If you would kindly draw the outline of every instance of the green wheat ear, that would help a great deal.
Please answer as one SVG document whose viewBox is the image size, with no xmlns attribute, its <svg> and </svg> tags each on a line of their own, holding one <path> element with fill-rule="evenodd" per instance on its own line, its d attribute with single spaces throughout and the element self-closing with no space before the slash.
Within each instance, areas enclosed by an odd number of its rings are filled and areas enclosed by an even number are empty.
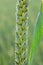
<svg viewBox="0 0 43 65">
<path fill-rule="evenodd" d="M 16 11 L 16 37 L 14 38 L 16 38 L 15 42 L 16 40 L 15 47 L 15 65 L 25 65 L 26 64 L 27 65 L 27 56 L 28 52 L 27 47 L 28 49 L 27 45 L 28 47 L 28 0 L 17 0 Z"/>
</svg>

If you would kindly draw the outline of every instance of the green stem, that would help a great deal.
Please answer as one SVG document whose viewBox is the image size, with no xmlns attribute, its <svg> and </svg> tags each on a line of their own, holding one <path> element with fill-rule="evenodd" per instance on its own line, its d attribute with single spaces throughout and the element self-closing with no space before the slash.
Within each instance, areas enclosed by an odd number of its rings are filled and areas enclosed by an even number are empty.
<svg viewBox="0 0 43 65">
<path fill-rule="evenodd" d="M 43 0 L 41 2 L 41 12 L 43 12 Z"/>
</svg>

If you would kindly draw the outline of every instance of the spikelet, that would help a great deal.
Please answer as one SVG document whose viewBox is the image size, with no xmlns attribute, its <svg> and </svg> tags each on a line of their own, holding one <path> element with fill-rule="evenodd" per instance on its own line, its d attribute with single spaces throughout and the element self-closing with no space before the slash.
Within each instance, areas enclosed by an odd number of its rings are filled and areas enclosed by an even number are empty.
<svg viewBox="0 0 43 65">
<path fill-rule="evenodd" d="M 16 41 L 15 46 L 15 65 L 27 65 L 27 60 L 28 48 L 28 0 L 17 0 L 16 11 L 16 32 L 15 43 Z"/>
</svg>

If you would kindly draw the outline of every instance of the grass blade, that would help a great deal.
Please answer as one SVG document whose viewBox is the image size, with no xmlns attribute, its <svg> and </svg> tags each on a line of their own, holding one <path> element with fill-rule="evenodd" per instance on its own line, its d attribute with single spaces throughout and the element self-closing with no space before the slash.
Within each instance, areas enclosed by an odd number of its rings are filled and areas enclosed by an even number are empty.
<svg viewBox="0 0 43 65">
<path fill-rule="evenodd" d="M 40 25 L 41 21 L 40 23 L 40 14 L 37 22 L 37 23 L 35 27 L 33 38 L 30 50 L 30 53 L 28 65 L 31 65 L 33 58 L 35 52 L 39 44 L 41 36 Z"/>
</svg>

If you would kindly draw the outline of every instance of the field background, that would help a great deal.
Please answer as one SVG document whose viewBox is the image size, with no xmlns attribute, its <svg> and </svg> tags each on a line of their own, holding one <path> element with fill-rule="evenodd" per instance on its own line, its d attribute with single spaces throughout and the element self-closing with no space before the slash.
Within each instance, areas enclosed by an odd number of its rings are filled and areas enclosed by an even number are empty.
<svg viewBox="0 0 43 65">
<path fill-rule="evenodd" d="M 15 49 L 14 50 L 15 40 L 15 30 L 16 16 L 16 0 L 0 0 L 0 65 L 14 65 L 15 61 L 14 63 L 14 57 L 15 57 L 14 53 Z M 28 6 L 29 12 L 28 11 L 29 17 L 29 28 L 28 33 L 29 33 L 28 37 L 29 41 L 29 51 L 30 49 L 30 48 L 32 37 L 33 32 L 34 28 L 34 26 L 36 22 L 37 17 L 40 10 L 40 2 L 41 4 L 40 0 L 31 0 L 29 3 L 29 8 Z M 37 50 L 35 55 L 34 58 L 32 65 L 43 65 L 43 41 L 41 40 L 38 50 Z"/>
</svg>

